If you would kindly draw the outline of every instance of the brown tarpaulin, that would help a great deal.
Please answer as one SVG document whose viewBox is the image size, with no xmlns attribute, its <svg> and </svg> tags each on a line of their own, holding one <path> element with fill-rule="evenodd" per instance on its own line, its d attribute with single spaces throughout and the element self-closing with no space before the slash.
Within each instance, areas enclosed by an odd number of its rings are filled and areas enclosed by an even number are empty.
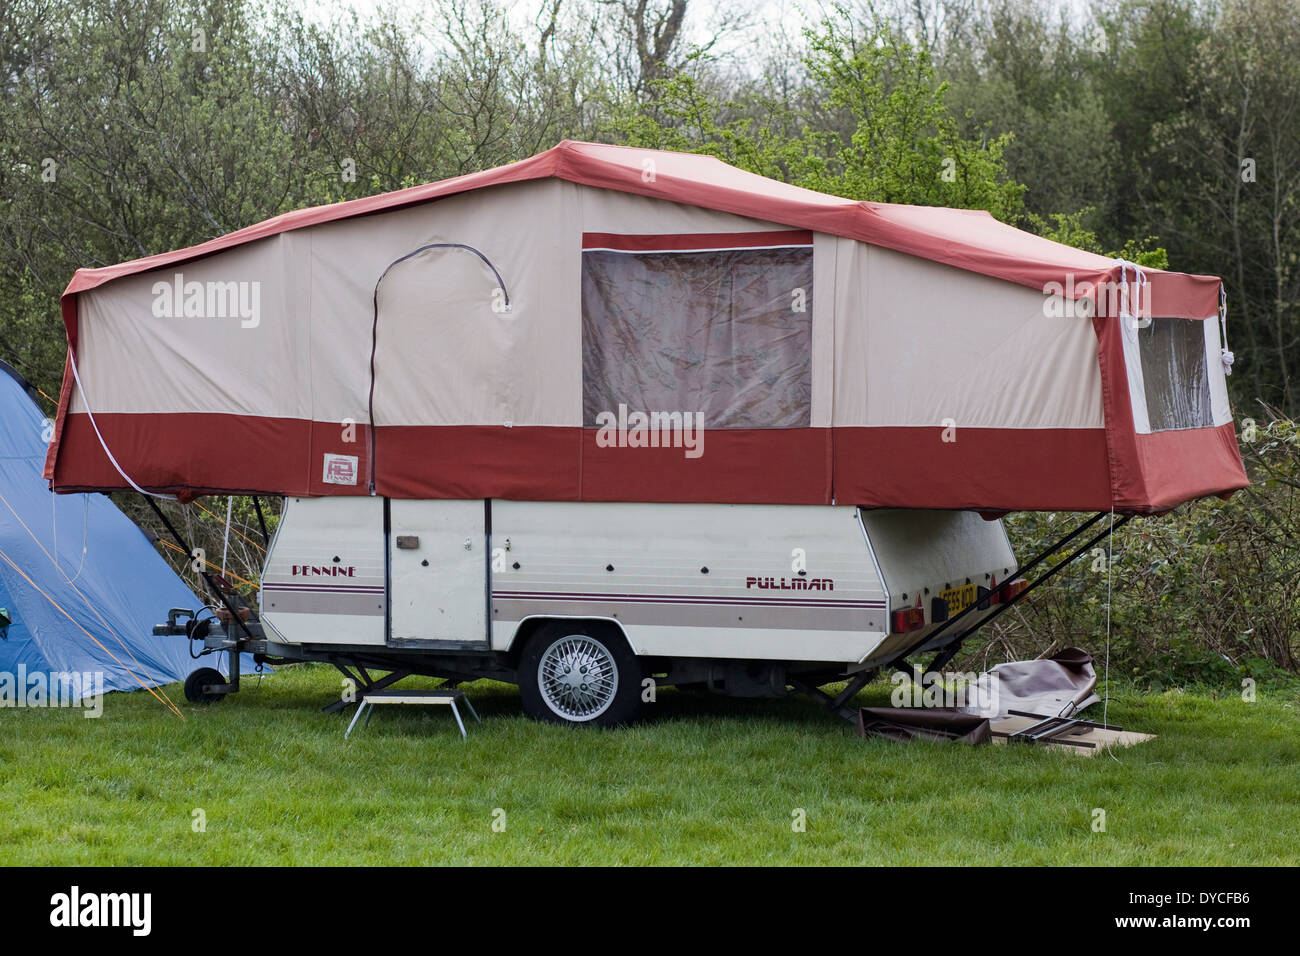
<svg viewBox="0 0 1300 956">
<path fill-rule="evenodd" d="M 901 741 L 927 739 L 942 742 L 955 742 L 973 745 L 989 743 L 992 738 L 989 719 L 946 708 L 917 709 L 901 708 L 867 707 L 859 711 L 858 736 L 879 736 Z"/>
</svg>

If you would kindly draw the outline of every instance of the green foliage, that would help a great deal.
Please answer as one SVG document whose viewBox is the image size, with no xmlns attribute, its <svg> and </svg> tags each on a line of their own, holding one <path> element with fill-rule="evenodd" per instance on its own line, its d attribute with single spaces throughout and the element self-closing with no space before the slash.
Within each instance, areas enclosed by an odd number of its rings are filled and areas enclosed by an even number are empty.
<svg viewBox="0 0 1300 956">
<path fill-rule="evenodd" d="M 929 54 L 886 25 L 860 38 L 853 23 L 842 16 L 804 32 L 808 47 L 802 61 L 809 75 L 810 95 L 802 106 L 767 95 L 753 95 L 746 101 L 725 101 L 704 89 L 699 78 L 687 71 L 650 84 L 650 98 L 616 118 L 611 127 L 627 145 L 707 153 L 746 169 L 815 190 L 860 200 L 986 209 L 1002 220 L 1013 220 L 1020 211 L 1022 187 L 1008 178 L 1002 156 L 1011 134 L 988 139 L 963 137 L 945 102 L 948 86 L 936 80 Z M 698 50 L 688 62 L 697 67 L 708 62 Z"/>
<path fill-rule="evenodd" d="M 1127 239 L 1122 248 L 1116 251 L 1105 250 L 1095 231 L 1085 227 L 1082 222 L 1092 214 L 1093 210 L 1085 209 L 1078 212 L 1069 214 L 1055 213 L 1046 218 L 1032 212 L 1027 215 L 1028 224 L 1036 233 L 1051 240 L 1112 258 L 1121 258 L 1147 268 L 1169 269 L 1168 250 L 1155 244 L 1159 240 L 1149 236 L 1141 240 Z"/>
<path fill-rule="evenodd" d="M 630 105 L 611 119 L 608 127 L 615 140 L 625 145 L 712 155 L 738 167 L 761 175 L 787 180 L 804 167 L 807 143 L 789 135 L 789 128 L 799 120 L 795 109 L 773 98 L 754 98 L 749 105 L 762 107 L 761 112 L 747 111 L 742 103 L 723 102 L 704 89 L 699 78 L 687 70 L 649 83 L 647 101 Z M 709 61 L 702 51 L 695 50 L 687 59 L 688 65 L 697 67 Z"/>
<path fill-rule="evenodd" d="M 1262 423 L 1243 418 L 1239 438 L 1252 485 L 1226 501 L 1211 499 L 1187 504 L 1167 515 L 1137 518 L 1114 533 L 1112 558 L 1103 544 L 1034 592 L 1021 614 L 1003 616 L 972 652 L 982 657 L 992 649 L 1013 656 L 1037 656 L 1048 644 L 1078 644 L 1102 659 L 1107 645 L 1106 619 L 1107 569 L 1110 560 L 1110 659 L 1114 673 L 1152 687 L 1199 683 L 1227 686 L 1282 670 L 1294 671 L 1300 658 L 1300 426 L 1284 418 Z M 1081 521 L 1078 515 L 1023 513 L 1008 518 L 1009 532 L 1021 558 L 1031 555 Z"/>
<path fill-rule="evenodd" d="M 994 3 L 968 34 L 945 49 L 938 69 L 951 83 L 949 100 L 965 131 L 1010 136 L 1004 154 L 1008 175 L 1025 186 L 1024 200 L 1027 211 L 1040 217 L 1058 213 L 1082 215 L 1090 230 L 1104 229 L 1119 196 L 1113 183 L 1121 149 L 1111 134 L 1112 121 L 1103 98 L 1087 79 L 1095 55 L 1082 31 L 1070 24 L 1053 20 L 1053 12 L 1046 6 L 1006 0 Z"/>
<path fill-rule="evenodd" d="M 848 135 L 834 129 L 807 135 L 812 148 L 800 184 L 820 191 L 865 200 L 986 209 L 999 219 L 1012 220 L 1020 211 L 1023 186 L 1008 179 L 1002 154 L 1013 136 L 1007 133 L 989 140 L 963 137 L 945 102 L 949 84 L 936 81 L 929 53 L 886 27 L 859 38 L 847 24 L 827 19 L 819 32 L 809 31 L 808 70 L 826 111 L 849 116 Z"/>
</svg>

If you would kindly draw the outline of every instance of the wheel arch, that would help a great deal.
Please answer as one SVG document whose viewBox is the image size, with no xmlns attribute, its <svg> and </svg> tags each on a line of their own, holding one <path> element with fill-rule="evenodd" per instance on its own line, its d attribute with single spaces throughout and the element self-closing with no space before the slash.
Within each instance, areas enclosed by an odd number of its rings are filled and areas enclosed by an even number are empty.
<svg viewBox="0 0 1300 956">
<path fill-rule="evenodd" d="M 615 618 L 606 616 L 573 614 L 569 615 L 557 614 L 537 614 L 525 617 L 516 626 L 506 650 L 512 663 L 517 664 L 525 646 L 532 637 L 552 624 L 581 623 L 594 627 L 598 632 L 610 636 L 616 636 L 624 641 L 633 654 L 638 654 L 622 623 Z"/>
</svg>

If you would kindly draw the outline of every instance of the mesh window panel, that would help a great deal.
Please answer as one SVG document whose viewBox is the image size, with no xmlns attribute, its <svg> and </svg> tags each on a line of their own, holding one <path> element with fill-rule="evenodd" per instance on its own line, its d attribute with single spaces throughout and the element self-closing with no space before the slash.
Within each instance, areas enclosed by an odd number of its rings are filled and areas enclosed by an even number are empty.
<svg viewBox="0 0 1300 956">
<path fill-rule="evenodd" d="M 594 428 L 599 412 L 615 412 L 621 403 L 634 412 L 702 412 L 707 428 L 791 428 L 811 425 L 811 377 L 812 248 L 794 248 L 656 252 L 585 251 L 583 255 L 582 295 L 584 424 Z"/>
<path fill-rule="evenodd" d="M 1213 426 L 1203 322 L 1176 318 L 1154 318 L 1149 326 L 1137 330 L 1149 423 L 1152 432 Z"/>
</svg>

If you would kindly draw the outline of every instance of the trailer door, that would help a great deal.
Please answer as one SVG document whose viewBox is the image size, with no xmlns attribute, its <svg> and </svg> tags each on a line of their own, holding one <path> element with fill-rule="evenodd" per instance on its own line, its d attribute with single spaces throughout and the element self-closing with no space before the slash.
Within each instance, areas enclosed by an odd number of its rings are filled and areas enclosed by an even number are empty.
<svg viewBox="0 0 1300 956">
<path fill-rule="evenodd" d="M 480 500 L 390 500 L 388 534 L 390 590 L 389 644 L 434 641 L 449 647 L 476 648 L 487 647 L 487 580 L 488 568 L 484 502 Z"/>
</svg>

